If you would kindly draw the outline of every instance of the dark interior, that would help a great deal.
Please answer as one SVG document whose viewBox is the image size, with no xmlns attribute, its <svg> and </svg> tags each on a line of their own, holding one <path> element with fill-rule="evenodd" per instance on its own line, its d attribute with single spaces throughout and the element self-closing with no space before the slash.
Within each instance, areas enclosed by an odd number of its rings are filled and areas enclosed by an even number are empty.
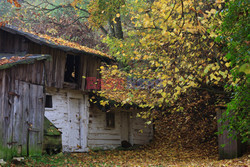
<svg viewBox="0 0 250 167">
<path fill-rule="evenodd" d="M 80 64 L 80 56 L 71 55 L 67 55 L 65 69 L 64 81 L 66 82 L 73 83 L 78 83 L 79 78 Z"/>
</svg>

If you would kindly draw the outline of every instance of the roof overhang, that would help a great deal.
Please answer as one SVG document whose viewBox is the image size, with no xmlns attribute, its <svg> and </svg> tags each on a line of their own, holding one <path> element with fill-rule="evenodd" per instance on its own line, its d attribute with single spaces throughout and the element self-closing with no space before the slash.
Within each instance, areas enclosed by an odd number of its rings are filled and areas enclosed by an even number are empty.
<svg viewBox="0 0 250 167">
<path fill-rule="evenodd" d="M 36 61 L 46 60 L 50 60 L 51 58 L 51 56 L 50 55 L 42 54 L 0 54 L 0 64 L 2 59 L 2 61 L 6 60 L 6 62 L 4 64 L 0 65 L 0 70 L 7 69 L 20 64 L 32 64 Z M 14 58 L 16 58 L 15 60 L 11 60 Z"/>
</svg>

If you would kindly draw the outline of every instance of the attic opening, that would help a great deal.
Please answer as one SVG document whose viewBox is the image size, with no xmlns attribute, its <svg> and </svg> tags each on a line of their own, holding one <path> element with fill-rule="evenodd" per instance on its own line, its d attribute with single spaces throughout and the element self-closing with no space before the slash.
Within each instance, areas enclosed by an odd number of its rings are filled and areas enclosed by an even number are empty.
<svg viewBox="0 0 250 167">
<path fill-rule="evenodd" d="M 80 56 L 72 55 L 67 55 L 65 69 L 64 81 L 66 82 L 73 83 L 78 83 L 79 78 L 80 64 Z"/>
</svg>

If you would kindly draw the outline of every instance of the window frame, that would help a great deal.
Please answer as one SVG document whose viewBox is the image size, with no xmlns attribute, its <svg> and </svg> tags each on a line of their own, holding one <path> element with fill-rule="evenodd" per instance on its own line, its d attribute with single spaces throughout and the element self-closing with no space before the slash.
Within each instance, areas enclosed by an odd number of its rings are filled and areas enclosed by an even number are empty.
<svg viewBox="0 0 250 167">
<path fill-rule="evenodd" d="M 105 124 L 106 122 L 106 128 L 110 129 L 114 129 L 115 127 L 115 113 L 113 112 L 106 112 L 105 115 L 106 119 Z"/>
<path fill-rule="evenodd" d="M 50 94 L 46 94 L 45 99 L 45 105 L 44 103 L 45 109 L 53 110 L 54 109 L 53 105 L 54 107 L 53 102 L 53 96 Z M 50 97 L 51 102 L 49 103 L 51 103 L 51 107 L 46 106 L 47 98 L 48 97 Z"/>
</svg>

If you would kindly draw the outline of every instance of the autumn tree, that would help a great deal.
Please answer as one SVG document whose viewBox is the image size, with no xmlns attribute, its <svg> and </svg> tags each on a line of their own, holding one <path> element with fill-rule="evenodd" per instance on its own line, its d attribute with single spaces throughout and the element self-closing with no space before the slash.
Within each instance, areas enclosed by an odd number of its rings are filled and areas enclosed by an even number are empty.
<svg viewBox="0 0 250 167">
<path fill-rule="evenodd" d="M 231 96 L 231 89 L 223 87 L 228 83 L 234 85 L 239 81 L 233 81 L 233 77 L 230 73 L 230 64 L 222 51 L 226 44 L 214 40 L 219 35 L 215 32 L 220 26 L 223 17 L 221 12 L 225 6 L 224 1 L 185 1 L 158 0 L 153 2 L 141 1 L 139 5 L 137 0 L 131 6 L 126 0 L 125 4 L 129 13 L 128 17 L 131 24 L 126 29 L 123 40 L 107 36 L 104 41 L 109 45 L 110 55 L 113 55 L 119 63 L 116 65 L 105 66 L 101 67 L 102 71 L 103 81 L 105 86 L 103 90 L 98 92 L 103 97 L 117 101 L 122 105 L 130 104 L 145 108 L 145 112 L 138 114 L 140 117 L 153 119 L 154 111 L 169 112 L 178 112 L 187 111 L 189 103 L 179 101 L 184 95 L 193 92 L 193 90 L 202 91 L 207 91 L 215 97 L 214 103 L 227 103 Z M 110 105 L 110 100 L 101 100 L 101 105 Z M 195 102 L 199 103 L 200 96 Z M 118 13 L 118 16 L 124 16 Z M 94 102 L 95 98 L 90 100 Z"/>
<path fill-rule="evenodd" d="M 110 54 L 114 56 L 119 63 L 119 68 L 116 66 L 110 66 L 102 67 L 103 78 L 107 80 L 111 80 L 116 77 L 124 79 L 123 89 L 119 89 L 116 83 L 111 83 L 112 86 L 99 92 L 101 96 L 118 101 L 122 104 L 136 104 L 148 111 L 138 115 L 146 118 L 151 116 L 153 110 L 184 111 L 188 104 L 177 102 L 182 95 L 190 93 L 190 90 L 204 90 L 216 95 L 217 102 L 228 106 L 222 121 L 230 120 L 227 128 L 229 131 L 236 130 L 243 140 L 247 142 L 248 136 L 248 120 L 249 72 L 249 38 L 247 25 L 248 23 L 248 9 L 246 1 L 230 1 L 226 6 L 224 1 L 212 1 L 158 0 L 151 3 L 142 0 L 139 8 L 135 1 L 134 3 L 138 10 L 130 10 L 129 16 L 134 28 L 128 29 L 125 40 L 108 37 L 105 40 L 109 46 Z M 106 100 L 101 102 L 102 105 L 108 105 L 110 101 Z M 120 12 L 116 14 L 120 17 Z M 101 13 L 105 13 L 104 9 Z M 232 109 L 234 114 L 231 113 Z"/>
</svg>

